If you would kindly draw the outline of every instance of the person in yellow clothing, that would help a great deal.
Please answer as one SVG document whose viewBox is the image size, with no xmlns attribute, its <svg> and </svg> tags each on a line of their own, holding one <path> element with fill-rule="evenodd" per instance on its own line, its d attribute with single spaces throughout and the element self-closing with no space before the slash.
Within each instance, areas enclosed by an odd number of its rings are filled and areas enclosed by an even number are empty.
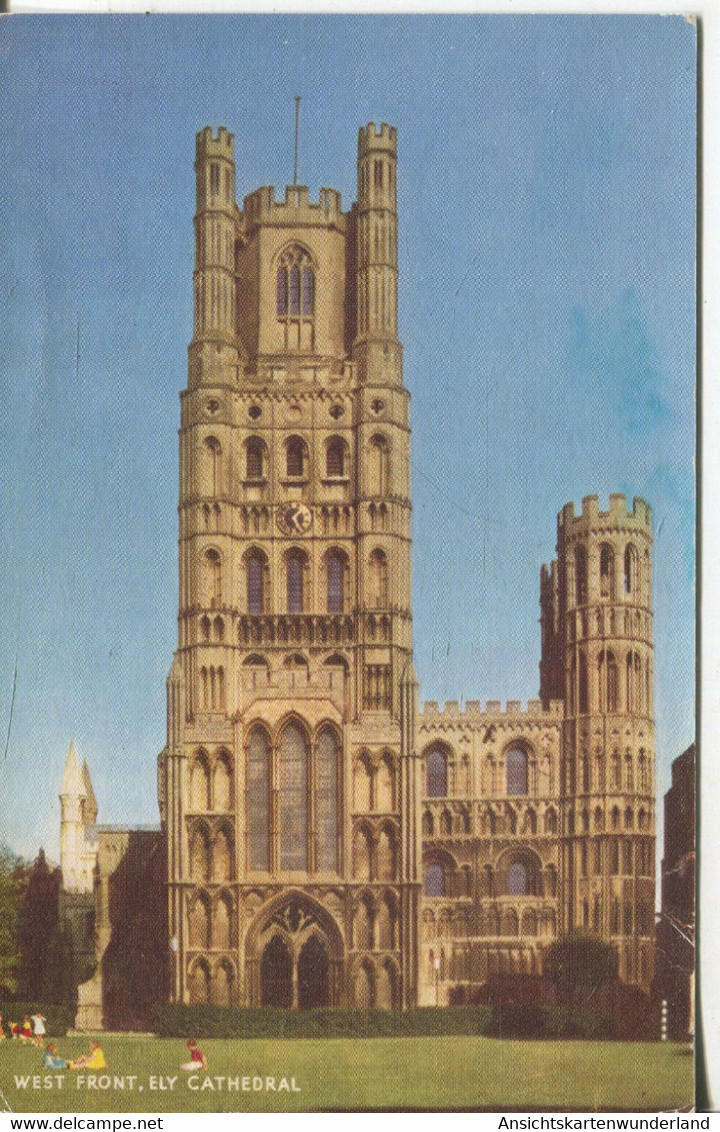
<svg viewBox="0 0 720 1132">
<path fill-rule="evenodd" d="M 68 1067 L 72 1069 L 105 1069 L 107 1065 L 104 1055 L 99 1043 L 91 1041 L 90 1054 L 86 1057 L 81 1057 L 76 1060 L 68 1063 Z"/>
</svg>

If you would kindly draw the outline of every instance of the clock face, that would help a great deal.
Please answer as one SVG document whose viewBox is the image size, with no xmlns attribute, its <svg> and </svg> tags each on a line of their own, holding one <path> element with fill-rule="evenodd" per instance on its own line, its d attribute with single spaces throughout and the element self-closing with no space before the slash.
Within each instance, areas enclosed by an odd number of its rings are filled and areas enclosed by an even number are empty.
<svg viewBox="0 0 720 1132">
<path fill-rule="evenodd" d="M 279 529 L 287 536 L 305 535 L 311 528 L 313 519 L 312 511 L 304 504 L 300 502 L 293 502 L 280 507 L 277 512 L 276 518 Z"/>
</svg>

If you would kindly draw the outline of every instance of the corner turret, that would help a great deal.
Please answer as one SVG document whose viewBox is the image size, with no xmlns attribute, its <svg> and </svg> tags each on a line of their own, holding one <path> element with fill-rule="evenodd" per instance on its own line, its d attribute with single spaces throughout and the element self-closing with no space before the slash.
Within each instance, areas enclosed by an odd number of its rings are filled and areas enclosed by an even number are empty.
<svg viewBox="0 0 720 1132">
<path fill-rule="evenodd" d="M 557 560 L 541 580 L 543 617 L 542 698 L 564 686 L 563 752 L 561 769 L 564 900 L 561 919 L 565 931 L 584 929 L 609 938 L 618 949 L 621 979 L 648 988 L 653 976 L 655 825 L 654 809 L 653 642 L 651 587 L 652 509 L 643 499 L 634 498 L 630 508 L 625 494 L 611 494 L 607 510 L 601 509 L 597 495 L 585 496 L 579 516 L 569 502 L 558 515 Z"/>
<path fill-rule="evenodd" d="M 358 131 L 358 177 L 356 218 L 356 335 L 353 353 L 358 362 L 360 380 L 369 384 L 396 385 L 402 383 L 402 352 L 397 336 L 397 296 L 398 274 L 397 239 L 397 130 L 384 123 L 378 129 L 373 122 Z"/>
<path fill-rule="evenodd" d="M 196 193 L 194 297 L 194 338 L 190 348 L 190 364 L 189 375 L 191 386 L 235 384 L 239 357 L 235 323 L 236 289 L 235 264 L 235 218 L 237 210 L 235 198 L 234 136 L 224 127 L 219 127 L 216 137 L 208 125 L 196 135 Z"/>
</svg>

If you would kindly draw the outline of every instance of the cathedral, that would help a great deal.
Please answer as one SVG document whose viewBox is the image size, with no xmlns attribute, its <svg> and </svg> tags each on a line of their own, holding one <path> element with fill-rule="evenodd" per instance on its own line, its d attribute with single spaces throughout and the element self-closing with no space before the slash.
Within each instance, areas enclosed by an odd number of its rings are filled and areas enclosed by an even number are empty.
<svg viewBox="0 0 720 1132">
<path fill-rule="evenodd" d="M 167 682 L 167 742 L 158 759 L 159 830 L 99 826 L 90 777 L 71 747 L 62 788 L 61 850 L 66 920 L 90 975 L 79 986 L 78 1025 L 129 1022 L 155 1001 L 305 1008 L 323 1004 L 394 1009 L 469 999 L 495 975 L 542 974 L 544 951 L 555 938 L 580 928 L 616 946 L 621 980 L 648 991 L 653 975 L 655 836 L 652 696 L 651 509 L 644 501 L 613 494 L 605 511 L 593 495 L 559 512 L 556 560 L 540 572 L 541 646 L 539 697 L 536 701 L 419 703 L 412 658 L 410 416 L 397 323 L 396 130 L 369 123 L 358 135 L 357 202 L 344 212 L 338 191 L 290 186 L 281 201 L 265 186 L 236 201 L 233 134 L 207 127 L 196 136 L 194 324 L 180 423 L 178 643 Z"/>
</svg>

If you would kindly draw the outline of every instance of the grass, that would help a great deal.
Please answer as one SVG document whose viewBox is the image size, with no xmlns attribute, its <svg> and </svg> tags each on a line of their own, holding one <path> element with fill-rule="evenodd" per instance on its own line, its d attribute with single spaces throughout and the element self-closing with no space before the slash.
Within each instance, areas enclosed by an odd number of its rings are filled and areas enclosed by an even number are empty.
<svg viewBox="0 0 720 1132">
<path fill-rule="evenodd" d="M 101 1042 L 109 1069 L 93 1073 L 42 1070 L 39 1050 L 8 1041 L 0 1043 L 0 1088 L 9 1108 L 19 1112 L 215 1112 L 236 1111 L 283 1112 L 387 1110 L 505 1110 L 656 1111 L 691 1107 L 693 1099 L 693 1062 L 689 1048 L 668 1043 L 560 1042 L 517 1041 L 472 1037 L 293 1040 L 206 1040 L 200 1044 L 208 1059 L 208 1072 L 192 1076 L 178 1068 L 188 1054 L 183 1041 L 131 1035 L 101 1035 Z M 88 1051 L 88 1039 L 70 1036 L 57 1042 L 61 1056 L 73 1058 Z M 48 1077 L 52 1087 L 18 1089 L 15 1078 L 33 1075 L 41 1086 Z M 252 1091 L 253 1078 L 275 1078 L 276 1090 Z M 175 1078 L 174 1088 L 151 1088 L 160 1079 Z M 215 1087 L 192 1091 L 190 1084 L 201 1085 L 208 1077 Z M 227 1080 L 239 1078 L 239 1089 L 228 1091 Z M 249 1078 L 250 1091 L 242 1091 L 242 1077 Z M 276 1088 L 284 1077 L 289 1089 Z"/>
</svg>

